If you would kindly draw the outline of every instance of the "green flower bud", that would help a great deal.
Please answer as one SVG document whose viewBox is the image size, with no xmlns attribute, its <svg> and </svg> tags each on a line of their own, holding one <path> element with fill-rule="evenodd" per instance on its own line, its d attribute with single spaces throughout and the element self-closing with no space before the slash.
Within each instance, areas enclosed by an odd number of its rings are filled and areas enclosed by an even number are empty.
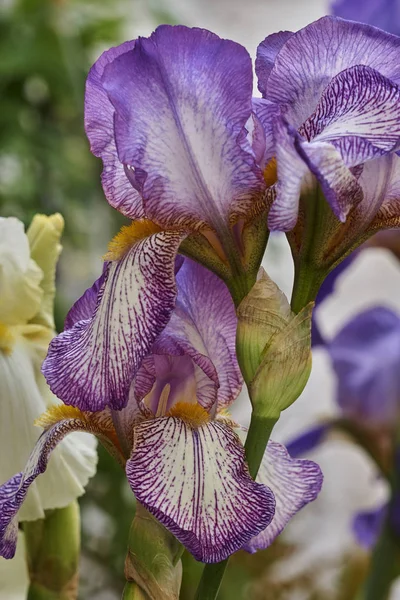
<svg viewBox="0 0 400 600">
<path fill-rule="evenodd" d="M 254 411 L 257 415 L 266 419 L 277 420 L 281 412 L 292 404 L 303 391 L 311 370 L 311 320 L 313 303 L 308 304 L 297 315 L 293 313 L 285 296 L 262 269 L 256 284 L 238 307 L 237 353 L 245 380 L 249 388 L 250 396 Z"/>
</svg>

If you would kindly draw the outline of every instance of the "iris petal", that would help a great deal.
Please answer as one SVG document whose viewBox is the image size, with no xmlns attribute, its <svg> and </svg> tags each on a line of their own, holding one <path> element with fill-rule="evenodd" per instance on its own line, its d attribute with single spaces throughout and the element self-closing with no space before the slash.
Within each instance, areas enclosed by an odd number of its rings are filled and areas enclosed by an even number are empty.
<svg viewBox="0 0 400 600">
<path fill-rule="evenodd" d="M 135 430 L 135 442 L 132 454 L 126 468 L 128 479 L 137 499 L 187 547 L 197 560 L 205 562 L 219 562 L 243 546 L 246 542 L 269 524 L 274 514 L 274 498 L 269 488 L 252 480 L 246 467 L 243 446 L 229 426 L 219 421 L 209 421 L 196 429 L 177 417 L 167 417 L 141 423 Z"/>
</svg>

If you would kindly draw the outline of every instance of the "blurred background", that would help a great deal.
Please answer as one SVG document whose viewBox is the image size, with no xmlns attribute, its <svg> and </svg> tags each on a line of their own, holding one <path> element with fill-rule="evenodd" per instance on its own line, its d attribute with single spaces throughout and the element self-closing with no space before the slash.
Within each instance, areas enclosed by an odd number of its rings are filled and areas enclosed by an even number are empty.
<svg viewBox="0 0 400 600">
<path fill-rule="evenodd" d="M 66 224 L 58 276 L 58 292 L 56 308 L 57 327 L 61 331 L 67 310 L 99 274 L 107 244 L 123 223 L 123 218 L 106 203 L 100 184 L 101 161 L 91 156 L 83 125 L 84 91 L 88 70 L 104 49 L 140 35 L 148 35 L 160 23 L 177 23 L 205 27 L 245 45 L 254 58 L 257 45 L 270 33 L 283 29 L 296 30 L 330 11 L 325 0 L 71 0 L 0 0 L 0 216 L 17 216 L 27 225 L 35 213 L 63 213 Z M 121 598 L 126 541 L 134 509 L 132 494 L 118 465 L 101 449 L 97 476 L 90 482 L 87 493 L 81 500 L 83 529 L 83 546 L 81 576 L 81 599 L 114 600 Z M 291 545 L 280 539 L 271 549 L 253 556 L 240 552 L 233 557 L 220 596 L 221 600 L 248 598 L 256 599 L 325 600 L 328 595 L 308 591 L 307 574 L 295 575 L 302 580 L 294 592 L 289 584 L 273 584 L 268 572 L 278 560 L 290 556 Z M 285 268 L 290 272 L 281 241 L 273 240 L 270 247 L 273 265 L 270 274 L 285 288 Z M 192 597 L 202 567 L 185 553 L 185 576 L 182 592 L 184 600 Z M 352 579 L 362 576 L 364 564 L 362 556 L 353 566 Z M 354 596 L 342 595 L 341 600 Z"/>
</svg>

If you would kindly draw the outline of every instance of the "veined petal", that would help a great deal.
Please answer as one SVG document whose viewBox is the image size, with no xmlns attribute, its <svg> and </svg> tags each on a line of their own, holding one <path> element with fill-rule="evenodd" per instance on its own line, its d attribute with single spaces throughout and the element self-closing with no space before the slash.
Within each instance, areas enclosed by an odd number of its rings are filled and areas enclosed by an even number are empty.
<svg viewBox="0 0 400 600">
<path fill-rule="evenodd" d="M 277 230 L 290 231 L 295 225 L 297 220 L 300 196 L 301 193 L 307 194 L 307 190 L 314 186 L 311 175 L 315 177 L 322 189 L 325 196 L 338 220 L 345 221 L 348 212 L 362 201 L 363 191 L 356 178 L 344 163 L 338 150 L 330 143 L 315 141 L 308 142 L 302 141 L 295 129 L 289 125 L 282 118 L 275 121 L 275 137 L 278 181 L 274 189 L 275 199 L 269 212 L 268 222 L 271 230 Z"/>
<path fill-rule="evenodd" d="M 176 307 L 165 332 L 178 342 L 183 349 L 190 355 L 212 380 L 213 376 L 204 363 L 204 359 L 209 359 L 217 375 L 218 390 L 217 395 L 219 409 L 229 405 L 237 396 L 242 386 L 243 381 L 237 361 L 235 348 L 236 338 L 237 317 L 232 299 L 226 285 L 213 273 L 190 259 L 186 259 L 176 278 L 178 290 Z"/>
<path fill-rule="evenodd" d="M 150 38 L 140 38 L 133 49 L 113 61 L 104 71 L 102 82 L 115 109 L 115 129 L 118 154 L 132 183 L 142 194 L 146 216 L 161 226 L 188 226 L 198 228 L 207 225 L 220 230 L 226 229 L 229 221 L 239 216 L 247 217 L 261 209 L 264 184 L 261 172 L 251 153 L 241 147 L 238 140 L 251 114 L 252 73 L 250 56 L 244 48 L 233 42 L 221 39 L 206 30 L 182 27 L 160 26 Z"/>
<path fill-rule="evenodd" d="M 264 99 L 254 98 L 253 101 L 254 121 L 255 120 L 252 146 L 256 161 L 261 167 L 264 170 L 268 162 L 272 159 L 276 152 L 274 140 L 274 123 L 276 119 L 280 114 L 280 108 L 276 105 Z"/>
<path fill-rule="evenodd" d="M 132 219 L 139 218 L 144 216 L 143 206 L 141 196 L 132 186 L 126 174 L 124 166 L 119 160 L 116 147 L 114 129 L 114 109 L 101 82 L 105 67 L 119 56 L 134 48 L 135 41 L 128 41 L 115 48 L 105 51 L 92 67 L 87 77 L 85 99 L 85 130 L 90 142 L 92 153 L 103 160 L 102 184 L 108 202 L 123 214 Z"/>
<path fill-rule="evenodd" d="M 16 325 L 25 323 L 34 316 L 39 309 L 43 294 L 40 284 L 43 278 L 43 272 L 31 258 L 28 239 L 25 233 L 23 223 L 14 217 L 0 218 L 0 321 L 8 325 Z"/>
<path fill-rule="evenodd" d="M 0 556 L 11 559 L 15 553 L 18 529 L 18 512 L 23 503 L 31 485 L 39 475 L 46 471 L 51 453 L 66 435 L 75 431 L 87 429 L 85 421 L 76 415 L 70 418 L 65 418 L 57 422 L 42 434 L 38 440 L 29 458 L 24 471 L 15 475 L 0 487 Z"/>
<path fill-rule="evenodd" d="M 304 142 L 300 144 L 299 150 L 308 166 L 320 185 L 326 199 L 329 203 L 333 212 L 340 221 L 345 222 L 347 216 L 351 209 L 356 207 L 362 201 L 363 195 L 363 191 L 356 178 L 345 164 L 340 153 L 334 146 L 329 143 L 316 141 L 310 143 Z"/>
<path fill-rule="evenodd" d="M 273 68 L 276 57 L 279 52 L 288 39 L 293 35 L 293 32 L 287 31 L 282 31 L 270 35 L 257 47 L 257 57 L 255 63 L 255 68 L 258 79 L 258 90 L 264 95 L 266 92 L 266 83 L 268 80 L 270 73 Z"/>
<path fill-rule="evenodd" d="M 186 235 L 178 232 L 158 232 L 134 243 L 124 256 L 109 263 L 103 275 L 103 282 L 99 290 L 96 307 L 91 319 L 79 321 L 71 328 L 63 332 L 51 342 L 48 355 L 43 365 L 43 372 L 53 392 L 67 404 L 78 406 L 84 410 L 97 411 L 109 406 L 118 410 L 127 404 L 130 386 L 142 359 L 149 351 L 155 339 L 168 322 L 175 303 L 176 293 L 174 262 L 178 247 Z"/>
<path fill-rule="evenodd" d="M 50 393 L 39 371 L 42 357 L 36 355 L 36 339 L 18 338 L 11 354 L 0 353 L 0 481 L 3 482 L 24 468 L 30 452 L 40 436 L 40 429 L 34 426 L 34 420 L 40 416 L 50 404 L 54 404 L 56 400 Z M 32 484 L 19 514 L 20 520 L 35 520 L 44 517 L 44 510 L 66 506 L 73 500 L 83 494 L 85 486 L 96 470 L 97 457 L 95 440 L 77 433 L 68 439 L 63 441 L 55 451 L 49 468 L 44 476 Z"/>
<path fill-rule="evenodd" d="M 269 488 L 252 480 L 246 467 L 243 448 L 235 433 L 224 422 L 210 421 L 197 428 L 176 417 L 167 417 L 141 423 L 135 430 L 135 442 L 132 454 L 126 468 L 128 479 L 136 498 L 187 547 L 196 559 L 205 562 L 219 562 L 243 546 L 246 542 L 269 524 L 274 514 L 274 498 Z"/>
<path fill-rule="evenodd" d="M 291 458 L 284 446 L 273 441 L 269 441 L 257 478 L 258 482 L 268 485 L 273 491 L 276 503 L 275 514 L 273 519 L 266 529 L 250 540 L 244 549 L 250 552 L 255 552 L 261 549 L 267 548 L 282 531 L 289 521 L 303 506 L 316 499 L 322 487 L 323 477 L 320 467 L 315 463 L 308 460 Z"/>
<path fill-rule="evenodd" d="M 261 72 L 259 85 L 264 91 L 264 97 L 281 105 L 287 106 L 287 119 L 298 128 L 313 112 L 324 89 L 333 77 L 344 70 L 357 65 L 363 65 L 373 68 L 396 84 L 400 84 L 400 39 L 370 26 L 344 20 L 330 16 L 326 16 L 300 30 L 287 39 L 277 55 L 272 69 L 266 81 Z"/>
<path fill-rule="evenodd" d="M 324 91 L 314 112 L 300 128 L 301 133 L 309 140 L 331 143 L 338 149 L 347 167 L 355 166 L 378 156 L 396 149 L 400 142 L 400 90 L 398 86 L 372 68 L 361 65 L 357 65 L 342 72 L 333 79 Z"/>
<path fill-rule="evenodd" d="M 300 195 L 303 181 L 308 172 L 307 165 L 300 156 L 294 144 L 298 138 L 297 132 L 280 117 L 275 123 L 274 132 L 275 138 L 278 181 L 275 186 L 274 191 L 275 198 L 268 216 L 268 225 L 271 230 L 289 231 L 296 225 L 298 214 Z"/>
</svg>

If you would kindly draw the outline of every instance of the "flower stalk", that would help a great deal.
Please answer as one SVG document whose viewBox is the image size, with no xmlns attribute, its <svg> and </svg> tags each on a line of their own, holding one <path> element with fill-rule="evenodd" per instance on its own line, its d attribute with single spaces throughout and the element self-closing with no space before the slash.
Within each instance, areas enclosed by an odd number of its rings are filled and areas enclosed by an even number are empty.
<svg viewBox="0 0 400 600">
<path fill-rule="evenodd" d="M 128 551 L 125 563 L 125 575 L 127 582 L 123 591 L 122 600 L 156 600 L 160 599 L 171 600 L 178 600 L 182 574 L 182 567 L 180 559 L 184 548 L 167 529 L 166 529 L 144 509 L 142 505 L 137 503 L 135 516 L 132 523 L 128 543 Z"/>
<path fill-rule="evenodd" d="M 26 554 L 30 579 L 30 585 L 28 595 L 28 600 L 75 600 L 78 596 L 78 575 L 80 544 L 80 515 L 78 502 L 75 501 L 65 508 L 46 511 L 45 519 L 24 523 L 24 530 L 26 546 Z"/>
</svg>

